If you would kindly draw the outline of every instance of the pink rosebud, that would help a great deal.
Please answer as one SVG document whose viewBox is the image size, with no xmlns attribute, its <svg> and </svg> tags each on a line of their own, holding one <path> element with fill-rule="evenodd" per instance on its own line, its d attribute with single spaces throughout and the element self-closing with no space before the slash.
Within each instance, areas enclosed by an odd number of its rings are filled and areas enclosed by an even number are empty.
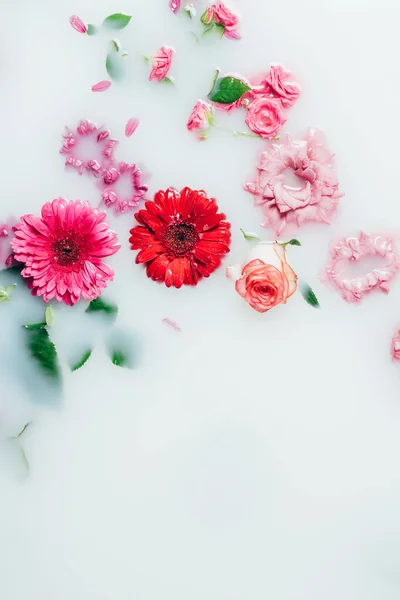
<svg viewBox="0 0 400 600">
<path fill-rule="evenodd" d="M 170 0 L 169 5 L 169 7 L 174 14 L 178 12 L 180 8 L 181 4 L 181 0 Z"/>
<path fill-rule="evenodd" d="M 83 22 L 81 18 L 76 15 L 74 15 L 70 17 L 69 21 L 71 25 L 74 29 L 80 33 L 85 34 L 87 30 L 85 23 Z"/>
<path fill-rule="evenodd" d="M 199 100 L 194 107 L 192 112 L 187 123 L 187 128 L 189 131 L 205 129 L 208 125 L 208 119 L 211 114 L 212 116 L 212 107 L 209 103 Z"/>
<path fill-rule="evenodd" d="M 125 135 L 128 137 L 132 136 L 139 124 L 139 120 L 136 118 L 130 118 L 127 123 L 125 129 Z"/>
<path fill-rule="evenodd" d="M 103 80 L 92 86 L 91 90 L 94 92 L 101 92 L 105 91 L 110 87 L 112 82 L 108 80 Z"/>
<path fill-rule="evenodd" d="M 149 77 L 149 81 L 154 80 L 160 81 L 166 78 L 171 67 L 172 57 L 174 52 L 173 48 L 165 46 L 160 48 L 157 54 L 153 56 L 152 61 L 152 68 Z"/>
</svg>

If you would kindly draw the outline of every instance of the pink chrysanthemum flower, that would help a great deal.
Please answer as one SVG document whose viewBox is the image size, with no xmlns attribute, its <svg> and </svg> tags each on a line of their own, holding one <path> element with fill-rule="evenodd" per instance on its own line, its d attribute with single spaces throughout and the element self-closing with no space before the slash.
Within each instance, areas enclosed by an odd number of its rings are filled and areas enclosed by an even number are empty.
<svg viewBox="0 0 400 600">
<path fill-rule="evenodd" d="M 148 190 L 148 186 L 143 184 L 142 179 L 142 172 L 137 165 L 122 162 L 112 166 L 104 171 L 102 175 L 101 185 L 103 189 L 102 194 L 102 200 L 107 207 L 113 206 L 115 214 L 125 213 L 133 209 L 137 208 L 140 202 L 145 196 Z M 119 191 L 120 184 L 124 185 L 124 180 L 128 185 L 128 189 L 126 193 Z"/>
<path fill-rule="evenodd" d="M 82 297 L 86 300 L 95 299 L 113 278 L 113 269 L 103 262 L 103 258 L 115 254 L 119 248 L 116 233 L 109 230 L 108 225 L 105 221 L 106 214 L 91 207 L 88 202 L 69 201 L 59 198 L 42 206 L 41 218 L 31 214 L 24 215 L 15 229 L 15 236 L 11 241 L 15 259 L 25 265 L 21 273 L 23 277 L 30 278 L 29 285 L 33 295 L 40 296 L 47 302 L 54 298 L 72 306 Z"/>
<path fill-rule="evenodd" d="M 288 224 L 293 224 L 300 226 L 303 222 L 312 221 L 318 221 L 328 223 L 336 210 L 339 200 L 344 194 L 339 191 L 339 184 L 333 168 L 333 156 L 327 149 L 324 135 L 318 130 L 310 129 L 304 140 L 292 141 L 288 135 L 282 144 L 271 143 L 263 152 L 258 167 L 258 174 L 256 180 L 245 185 L 245 189 L 255 196 L 255 204 L 261 205 L 265 218 L 264 227 L 271 227 L 278 236 Z M 285 181 L 289 172 L 299 180 L 299 185 L 291 185 Z"/>
<path fill-rule="evenodd" d="M 76 130 L 74 133 L 67 128 L 63 143 L 59 153 L 66 155 L 65 165 L 76 168 L 81 175 L 85 170 L 94 175 L 99 176 L 102 170 L 112 161 L 115 147 L 118 142 L 110 137 L 110 131 L 105 129 L 98 128 L 97 125 L 88 120 L 81 120 Z M 93 155 L 89 158 L 85 157 L 84 153 L 88 149 L 81 147 L 90 143 L 92 146 Z"/>
</svg>

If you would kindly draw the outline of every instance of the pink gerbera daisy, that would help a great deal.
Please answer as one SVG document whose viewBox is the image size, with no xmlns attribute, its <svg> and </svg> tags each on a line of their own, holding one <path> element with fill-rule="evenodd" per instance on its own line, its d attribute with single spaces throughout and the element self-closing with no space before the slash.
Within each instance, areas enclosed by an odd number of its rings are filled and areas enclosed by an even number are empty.
<svg viewBox="0 0 400 600">
<path fill-rule="evenodd" d="M 119 248 L 116 233 L 110 230 L 105 222 L 106 214 L 91 207 L 88 202 L 69 201 L 59 198 L 42 206 L 41 218 L 31 214 L 24 215 L 15 229 L 15 236 L 11 241 L 15 259 L 25 265 L 21 273 L 23 277 L 30 278 L 29 284 L 33 295 L 40 296 L 47 302 L 54 298 L 59 302 L 63 301 L 69 305 L 73 305 L 82 297 L 87 300 L 95 299 L 106 286 L 108 281 L 113 279 L 113 269 L 103 262 L 103 258 L 115 254 Z"/>
</svg>

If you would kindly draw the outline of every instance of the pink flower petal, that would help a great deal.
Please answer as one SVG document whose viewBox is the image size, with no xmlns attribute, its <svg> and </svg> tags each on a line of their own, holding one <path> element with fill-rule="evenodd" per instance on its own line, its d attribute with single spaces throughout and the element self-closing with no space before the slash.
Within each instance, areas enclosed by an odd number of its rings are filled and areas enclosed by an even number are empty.
<svg viewBox="0 0 400 600">
<path fill-rule="evenodd" d="M 137 128 L 139 124 L 139 120 L 135 118 L 130 118 L 127 123 L 125 129 L 125 134 L 128 138 L 129 137 L 134 133 Z"/>
<path fill-rule="evenodd" d="M 112 82 L 108 80 L 103 80 L 92 86 L 91 90 L 94 92 L 101 92 L 105 91 L 111 86 Z"/>
<path fill-rule="evenodd" d="M 173 328 L 174 329 L 179 332 L 181 332 L 181 329 L 178 324 L 174 321 L 168 318 L 161 319 L 163 320 L 161 321 L 166 325 Z"/>
<path fill-rule="evenodd" d="M 169 5 L 169 6 L 171 10 L 174 14 L 178 12 L 180 8 L 181 4 L 181 0 L 170 0 Z"/>
<path fill-rule="evenodd" d="M 87 30 L 85 23 L 83 22 L 81 18 L 76 15 L 74 15 L 70 17 L 69 21 L 71 25 L 74 29 L 80 33 L 81 33 L 85 34 Z"/>
</svg>

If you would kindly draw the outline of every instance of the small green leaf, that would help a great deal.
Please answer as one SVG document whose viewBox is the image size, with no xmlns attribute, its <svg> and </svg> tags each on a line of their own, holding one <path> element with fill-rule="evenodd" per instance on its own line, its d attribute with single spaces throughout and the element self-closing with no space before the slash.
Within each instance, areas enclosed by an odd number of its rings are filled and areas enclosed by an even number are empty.
<svg viewBox="0 0 400 600">
<path fill-rule="evenodd" d="M 105 302 L 100 296 L 94 300 L 91 301 L 85 312 L 88 313 L 102 312 L 111 317 L 115 318 L 118 312 L 118 307 L 114 304 Z"/>
<path fill-rule="evenodd" d="M 114 38 L 110 43 L 111 49 L 115 51 L 115 52 L 119 52 L 121 49 L 121 45 L 118 39 Z"/>
<path fill-rule="evenodd" d="M 108 53 L 106 59 L 106 69 L 111 79 L 115 81 L 121 81 L 124 77 L 125 73 L 124 64 L 120 55 L 115 51 L 111 51 L 113 52 Z"/>
<path fill-rule="evenodd" d="M 16 284 L 13 284 L 9 286 L 6 289 L 6 291 L 9 296 L 9 298 L 15 289 L 16 288 Z"/>
<path fill-rule="evenodd" d="M 301 244 L 299 240 L 295 239 L 292 239 L 287 242 L 288 245 L 297 246 L 301 246 Z"/>
<path fill-rule="evenodd" d="M 27 341 L 27 346 L 31 355 L 36 361 L 38 365 L 47 376 L 55 380 L 59 381 L 61 376 L 56 349 L 48 334 L 47 330 L 43 328 L 29 330 Z"/>
<path fill-rule="evenodd" d="M 175 83 L 174 78 L 169 76 L 167 76 L 160 81 L 161 83 L 170 84 L 174 85 Z"/>
<path fill-rule="evenodd" d="M 103 22 L 103 27 L 108 28 L 106 29 L 120 30 L 126 27 L 129 23 L 132 17 L 128 15 L 121 13 L 116 13 L 108 16 Z"/>
<path fill-rule="evenodd" d="M 118 350 L 114 350 L 111 356 L 111 360 L 113 364 L 120 367 L 124 367 L 128 365 L 128 356 L 124 353 L 123 352 Z"/>
<path fill-rule="evenodd" d="M 315 308 L 320 308 L 320 305 L 316 296 L 314 292 L 311 287 L 307 284 L 303 284 L 300 288 L 301 294 L 302 292 L 303 297 L 308 304 Z"/>
<path fill-rule="evenodd" d="M 88 24 L 87 27 L 87 32 L 86 30 L 87 35 L 92 36 L 97 34 L 98 32 L 98 28 L 91 24 Z"/>
<path fill-rule="evenodd" d="M 214 88 L 220 72 L 220 69 L 217 68 L 214 74 L 208 95 L 209 93 L 210 95 Z"/>
<path fill-rule="evenodd" d="M 45 322 L 36 322 L 38 323 L 34 323 L 23 325 L 24 328 L 31 331 L 35 330 L 39 330 L 44 328 L 48 324 Z"/>
<path fill-rule="evenodd" d="M 50 304 L 45 310 L 45 318 L 46 324 L 48 327 L 52 327 L 54 320 L 54 310 L 52 306 Z"/>
<path fill-rule="evenodd" d="M 260 237 L 255 233 L 250 232 L 246 232 L 242 229 L 239 230 L 242 232 L 243 236 L 246 240 L 260 240 Z"/>
<path fill-rule="evenodd" d="M 7 301 L 9 301 L 13 292 L 16 287 L 16 284 L 12 284 L 14 285 L 11 285 L 6 288 L 0 287 L 0 302 Z"/>
<path fill-rule="evenodd" d="M 232 77 L 225 77 L 221 78 L 217 78 L 213 90 L 208 94 L 208 98 L 214 102 L 217 102 L 223 104 L 230 104 L 237 101 L 239 99 L 251 88 L 239 79 Z"/>
<path fill-rule="evenodd" d="M 87 361 L 90 357 L 92 353 L 92 349 L 88 349 L 90 350 L 85 351 L 81 358 L 76 363 L 71 366 L 71 371 L 73 372 L 81 368 Z"/>
<path fill-rule="evenodd" d="M 128 332 L 121 330 L 113 329 L 108 337 L 106 344 L 108 356 L 113 364 L 119 367 L 132 368 L 137 364 L 139 351 L 136 339 Z"/>
</svg>

